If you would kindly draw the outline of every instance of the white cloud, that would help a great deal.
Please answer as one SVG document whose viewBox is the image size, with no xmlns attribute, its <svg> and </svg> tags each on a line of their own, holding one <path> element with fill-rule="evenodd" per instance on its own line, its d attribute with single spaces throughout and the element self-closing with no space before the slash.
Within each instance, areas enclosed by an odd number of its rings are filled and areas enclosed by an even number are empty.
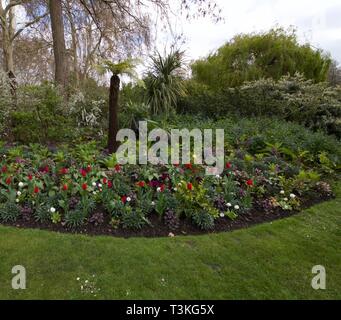
<svg viewBox="0 0 341 320">
<path fill-rule="evenodd" d="M 341 62 L 341 48 L 340 44 L 341 36 L 341 4 L 340 0 L 241 0 L 237 1 L 217 0 L 220 6 L 224 10 L 222 14 L 225 19 L 225 23 L 214 24 L 209 18 L 187 21 L 184 16 L 182 19 L 176 18 L 172 19 L 173 27 L 178 34 L 183 33 L 188 42 L 183 46 L 190 58 L 195 59 L 204 56 L 213 51 L 239 33 L 247 33 L 267 30 L 277 25 L 287 28 L 293 26 L 297 28 L 299 39 L 302 43 L 308 41 L 316 47 L 321 48 L 327 52 L 330 52 L 335 59 Z M 158 42 L 161 49 L 164 44 L 164 38 Z"/>
</svg>

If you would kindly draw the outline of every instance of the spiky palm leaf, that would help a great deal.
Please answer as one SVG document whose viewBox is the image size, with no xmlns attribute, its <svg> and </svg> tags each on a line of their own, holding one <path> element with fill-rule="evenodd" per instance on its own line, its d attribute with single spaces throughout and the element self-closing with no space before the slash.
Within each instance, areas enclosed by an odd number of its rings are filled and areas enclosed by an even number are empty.
<svg viewBox="0 0 341 320">
<path fill-rule="evenodd" d="M 135 69 L 140 62 L 138 59 L 127 59 L 118 63 L 113 63 L 112 61 L 108 60 L 104 60 L 101 65 L 97 66 L 97 70 L 100 75 L 104 75 L 105 73 L 109 72 L 115 75 L 125 75 L 129 77 L 140 85 L 143 86 L 143 81 L 139 79 L 138 74 Z"/>
<path fill-rule="evenodd" d="M 154 114 L 159 114 L 163 112 L 167 114 L 176 106 L 177 100 L 180 96 L 184 95 L 185 91 L 183 83 L 183 75 L 184 71 L 183 66 L 184 62 L 183 57 L 184 56 L 183 52 L 176 50 L 164 57 L 159 53 L 151 57 L 151 64 L 150 68 L 151 70 L 147 75 L 145 82 L 147 91 L 147 102 L 150 106 L 151 110 Z"/>
</svg>

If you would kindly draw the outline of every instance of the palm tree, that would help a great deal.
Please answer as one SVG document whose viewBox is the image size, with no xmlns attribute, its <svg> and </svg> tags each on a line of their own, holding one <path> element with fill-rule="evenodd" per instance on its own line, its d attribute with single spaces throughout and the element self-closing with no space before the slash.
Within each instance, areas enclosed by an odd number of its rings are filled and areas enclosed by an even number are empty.
<svg viewBox="0 0 341 320">
<path fill-rule="evenodd" d="M 109 99 L 109 120 L 108 139 L 108 143 L 107 147 L 110 154 L 114 153 L 118 149 L 119 145 L 116 139 L 117 133 L 119 128 L 118 121 L 118 109 L 120 86 L 120 75 L 127 75 L 134 79 L 138 79 L 137 73 L 134 70 L 137 64 L 137 60 L 128 59 L 124 61 L 116 64 L 115 64 L 110 61 L 106 60 L 103 63 L 99 68 L 99 72 L 103 74 L 106 72 L 110 72 L 112 75 L 110 80 Z"/>
<path fill-rule="evenodd" d="M 150 69 L 145 80 L 147 104 L 149 105 L 153 114 L 159 114 L 164 112 L 168 115 L 172 109 L 176 106 L 177 99 L 185 94 L 183 82 L 184 68 L 183 70 L 184 58 L 184 52 L 176 50 L 163 57 L 158 51 L 155 56 L 151 56 L 151 62 Z"/>
</svg>

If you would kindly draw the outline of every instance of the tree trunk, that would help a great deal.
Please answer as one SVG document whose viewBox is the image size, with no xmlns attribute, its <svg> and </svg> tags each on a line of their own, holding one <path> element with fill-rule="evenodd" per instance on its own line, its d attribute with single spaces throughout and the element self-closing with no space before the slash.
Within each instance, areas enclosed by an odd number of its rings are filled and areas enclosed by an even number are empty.
<svg viewBox="0 0 341 320">
<path fill-rule="evenodd" d="M 14 53 L 13 44 L 9 39 L 8 35 L 4 35 L 3 47 L 4 61 L 4 68 L 7 74 L 11 74 L 10 73 L 14 74 L 14 64 L 13 51 Z"/>
<path fill-rule="evenodd" d="M 80 84 L 80 77 L 78 65 L 77 45 L 77 40 L 76 31 L 74 28 L 71 28 L 72 36 L 72 44 L 73 62 L 73 69 L 75 80 L 76 87 L 78 88 Z"/>
<path fill-rule="evenodd" d="M 15 29 L 15 23 L 14 8 L 12 7 L 8 13 L 8 19 L 4 16 L 0 15 L 3 20 L 1 25 L 2 27 L 3 39 L 2 49 L 3 47 L 4 69 L 8 76 L 10 81 L 12 95 L 16 104 L 16 93 L 17 85 L 14 67 L 14 51 L 13 40 Z"/>
<path fill-rule="evenodd" d="M 6 39 L 3 44 L 4 63 L 5 71 L 9 77 L 11 89 L 11 93 L 14 99 L 16 100 L 16 92 L 17 86 L 16 77 L 14 71 L 14 54 L 13 43 L 12 43 Z"/>
<path fill-rule="evenodd" d="M 65 91 L 67 85 L 68 77 L 68 67 L 66 51 L 65 39 L 63 19 L 62 4 L 62 0 L 49 0 L 49 7 L 50 13 L 52 34 L 53 40 L 54 55 L 55 61 L 55 80 L 56 84 L 60 85 L 63 91 Z"/>
<path fill-rule="evenodd" d="M 80 82 L 80 75 L 78 57 L 78 53 L 77 53 L 79 41 L 78 41 L 76 25 L 75 26 L 74 18 L 72 14 L 72 4 L 67 1 L 66 3 L 65 1 L 66 9 L 66 14 L 70 25 L 71 37 L 71 47 L 73 62 L 72 66 L 72 70 L 74 74 L 75 85 L 78 89 L 79 88 Z"/>
<path fill-rule="evenodd" d="M 117 134 L 118 130 L 118 107 L 119 95 L 120 83 L 120 79 L 118 75 L 113 75 L 111 78 L 110 82 L 109 103 L 109 120 L 108 143 L 108 149 L 110 154 L 116 152 L 119 145 L 116 139 Z"/>
</svg>

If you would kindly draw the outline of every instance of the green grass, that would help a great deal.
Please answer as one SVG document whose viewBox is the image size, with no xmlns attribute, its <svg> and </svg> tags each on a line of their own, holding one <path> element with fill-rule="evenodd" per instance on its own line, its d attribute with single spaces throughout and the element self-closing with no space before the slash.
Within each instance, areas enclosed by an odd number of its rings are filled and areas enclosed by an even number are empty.
<svg viewBox="0 0 341 320">
<path fill-rule="evenodd" d="M 336 188 L 338 199 L 318 205 L 291 218 L 230 233 L 191 237 L 183 237 L 156 239 L 123 239 L 107 237 L 94 238 L 85 236 L 59 234 L 36 230 L 19 230 L 7 227 L 0 227 L 0 299 L 77 299 L 94 298 L 92 294 L 83 293 L 76 278 L 89 279 L 95 274 L 96 287 L 101 289 L 95 298 L 110 299 L 341 299 L 341 183 Z M 27 289 L 19 291 L 11 289 L 11 268 L 15 265 L 24 265 L 27 271 Z M 327 272 L 327 290 L 312 290 L 311 283 L 312 275 L 311 270 L 314 265 L 324 265 Z"/>
</svg>

